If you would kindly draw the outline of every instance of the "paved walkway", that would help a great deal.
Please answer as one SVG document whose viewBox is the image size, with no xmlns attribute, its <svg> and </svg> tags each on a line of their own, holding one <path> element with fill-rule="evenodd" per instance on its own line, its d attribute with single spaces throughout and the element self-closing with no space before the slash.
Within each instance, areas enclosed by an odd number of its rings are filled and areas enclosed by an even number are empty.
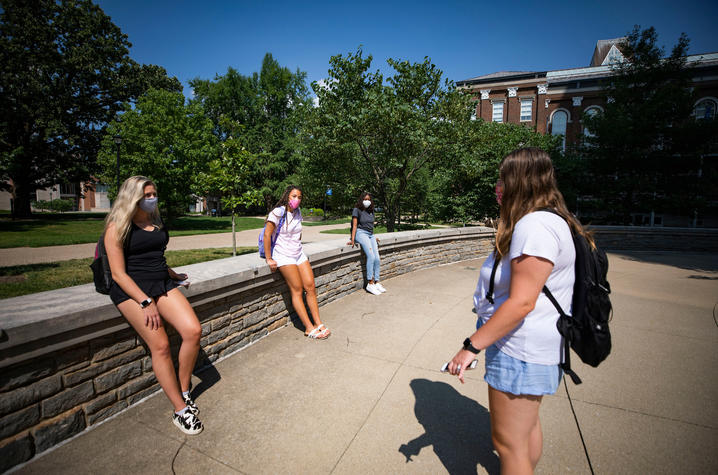
<svg viewBox="0 0 718 475">
<path fill-rule="evenodd" d="M 438 370 L 472 330 L 475 320 L 471 301 L 480 262 L 476 260 L 420 271 L 385 281 L 388 293 L 376 297 L 360 291 L 321 308 L 323 319 L 335 333 L 326 341 L 309 341 L 293 326 L 285 327 L 195 376 L 195 394 L 206 429 L 198 436 L 184 436 L 170 423 L 171 406 L 160 393 L 20 468 L 19 473 L 52 474 L 214 473 L 218 474 L 301 473 L 496 473 L 499 465 L 490 443 L 487 391 L 480 369 L 469 373 L 466 385 Z M 615 311 L 613 323 L 614 349 L 609 359 L 596 369 L 575 365 L 584 384 L 568 386 L 596 473 L 718 473 L 718 329 L 715 318 L 718 289 L 718 255 L 638 254 L 612 254 L 610 274 Z M 537 473 L 588 473 L 588 468 L 563 386 L 556 395 L 544 399 L 541 413 L 545 447 Z"/>
<path fill-rule="evenodd" d="M 65 260 L 86 258 L 94 256 L 96 243 L 87 243 L 74 245 L 39 247 L 27 247 L 0 249 L 0 266 L 9 266 L 62 261 Z M 172 237 L 168 246 L 168 250 L 179 250 L 230 247 L 232 246 L 232 233 L 222 233 Z M 348 223 L 320 226 L 303 226 L 303 243 L 335 239 L 340 235 L 320 233 L 324 230 L 348 228 Z M 260 229 L 236 232 L 237 247 L 257 246 L 257 241 Z"/>
</svg>

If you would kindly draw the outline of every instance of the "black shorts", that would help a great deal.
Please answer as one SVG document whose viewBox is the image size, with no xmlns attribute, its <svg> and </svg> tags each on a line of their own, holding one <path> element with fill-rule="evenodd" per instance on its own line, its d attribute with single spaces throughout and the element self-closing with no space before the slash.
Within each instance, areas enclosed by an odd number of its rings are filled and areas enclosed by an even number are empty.
<svg viewBox="0 0 718 475">
<path fill-rule="evenodd" d="M 154 299 L 157 297 L 165 294 L 171 290 L 179 286 L 176 281 L 168 277 L 165 279 L 141 280 L 135 280 L 135 282 L 145 294 Z M 109 295 L 114 305 L 117 305 L 131 298 L 113 281 Z"/>
</svg>

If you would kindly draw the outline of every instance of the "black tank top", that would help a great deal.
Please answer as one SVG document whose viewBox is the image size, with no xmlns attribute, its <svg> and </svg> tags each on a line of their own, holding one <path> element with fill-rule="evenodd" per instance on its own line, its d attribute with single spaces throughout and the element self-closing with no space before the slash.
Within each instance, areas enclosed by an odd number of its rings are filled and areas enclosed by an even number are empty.
<svg viewBox="0 0 718 475">
<path fill-rule="evenodd" d="M 164 254 L 169 238 L 166 228 L 160 229 L 156 228 L 152 231 L 145 231 L 133 223 L 130 230 L 128 250 L 125 255 L 127 274 L 135 280 L 146 280 L 165 279 L 169 277 L 166 260 Z"/>
</svg>

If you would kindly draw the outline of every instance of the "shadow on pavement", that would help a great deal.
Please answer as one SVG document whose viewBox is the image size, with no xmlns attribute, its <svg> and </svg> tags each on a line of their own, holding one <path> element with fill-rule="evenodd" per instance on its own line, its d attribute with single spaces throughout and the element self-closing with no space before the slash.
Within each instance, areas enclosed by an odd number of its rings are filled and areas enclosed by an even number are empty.
<svg viewBox="0 0 718 475">
<path fill-rule="evenodd" d="M 215 366 L 210 361 L 208 356 L 203 349 L 200 349 L 198 357 L 198 361 L 205 363 L 201 368 L 195 368 L 193 374 L 201 380 L 199 384 L 192 389 L 192 397 L 195 399 L 210 388 L 220 380 L 221 376 Z"/>
<path fill-rule="evenodd" d="M 638 262 L 658 264 L 670 266 L 682 269 L 707 272 L 718 272 L 718 256 L 710 253 L 693 253 L 661 252 L 655 251 L 645 252 L 625 251 L 607 250 L 609 254 L 617 256 L 622 259 Z M 690 276 L 693 278 L 700 278 L 697 276 Z"/>
<path fill-rule="evenodd" d="M 415 396 L 415 414 L 419 423 L 424 427 L 424 434 L 400 446 L 398 450 L 405 456 L 407 464 L 412 462 L 412 456 L 418 455 L 422 448 L 431 446 L 448 472 L 454 474 L 476 474 L 479 463 L 489 474 L 499 474 L 499 460 L 494 452 L 491 440 L 489 411 L 472 399 L 462 395 L 449 384 L 421 379 L 413 379 L 410 384 Z"/>
</svg>

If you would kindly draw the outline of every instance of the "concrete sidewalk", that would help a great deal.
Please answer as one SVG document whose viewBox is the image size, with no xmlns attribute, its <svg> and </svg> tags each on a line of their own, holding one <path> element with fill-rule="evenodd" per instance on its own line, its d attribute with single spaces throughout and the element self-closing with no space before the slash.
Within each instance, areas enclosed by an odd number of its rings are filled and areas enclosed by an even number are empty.
<svg viewBox="0 0 718 475">
<path fill-rule="evenodd" d="M 94 256 L 96 243 L 81 244 L 60 246 L 7 248 L 0 250 L 0 266 L 10 266 L 54 262 L 73 259 L 80 259 Z M 232 232 L 221 233 L 171 237 L 167 250 L 180 250 L 213 248 L 232 247 Z M 331 225 L 309 226 L 304 226 L 302 239 L 304 243 L 335 239 L 341 235 L 320 233 L 321 231 L 335 229 L 348 229 L 348 223 Z M 262 229 L 253 229 L 236 233 L 237 247 L 256 247 L 259 233 Z"/>
<path fill-rule="evenodd" d="M 491 448 L 487 392 L 481 369 L 469 373 L 466 385 L 438 370 L 473 330 L 472 296 L 481 262 L 475 260 L 419 271 L 383 282 L 389 292 L 377 297 L 361 291 L 322 307 L 322 318 L 334 333 L 327 341 L 310 341 L 291 324 L 196 375 L 194 392 L 206 430 L 198 436 L 185 436 L 171 424 L 171 405 L 160 393 L 18 469 L 20 473 L 86 474 L 93 473 L 247 473 L 498 473 L 498 460 Z M 612 285 L 614 351 L 598 369 L 574 365 L 584 384 L 568 386 L 596 473 L 718 473 L 718 351 L 718 330 L 714 315 L 718 292 L 718 255 L 612 254 L 609 279 Z M 541 415 L 544 435 L 544 449 L 537 473 L 588 473 L 588 468 L 563 385 L 556 395 L 544 398 Z"/>
</svg>

